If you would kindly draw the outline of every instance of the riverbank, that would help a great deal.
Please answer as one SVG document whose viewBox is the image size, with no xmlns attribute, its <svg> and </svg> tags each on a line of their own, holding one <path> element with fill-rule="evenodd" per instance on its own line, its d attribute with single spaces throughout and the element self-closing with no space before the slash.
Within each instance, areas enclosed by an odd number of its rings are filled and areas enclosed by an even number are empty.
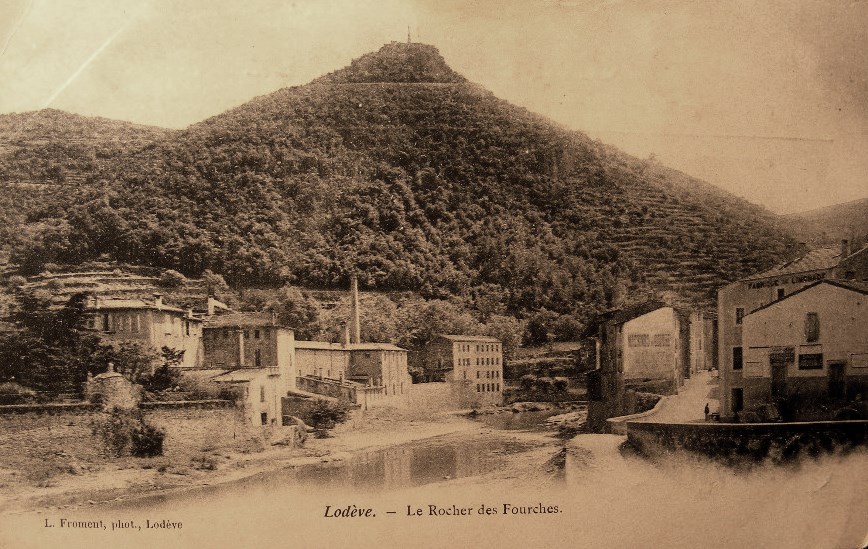
<svg viewBox="0 0 868 549">
<path fill-rule="evenodd" d="M 127 501 L 132 499 L 176 492 L 198 487 L 234 482 L 247 477 L 292 466 L 343 460 L 362 452 L 455 433 L 471 433 L 486 429 L 484 425 L 453 414 L 442 414 L 424 419 L 395 409 L 384 408 L 373 411 L 355 425 L 340 425 L 329 439 L 309 438 L 303 447 L 270 446 L 261 452 L 215 450 L 207 452 L 150 458 L 123 457 L 98 463 L 92 460 L 84 464 L 62 452 L 52 452 L 51 474 L 41 473 L 35 476 L 28 469 L 38 465 L 25 460 L 20 449 L 3 446 L 0 452 L 0 514 L 12 514 L 41 509 L 64 509 Z"/>
</svg>

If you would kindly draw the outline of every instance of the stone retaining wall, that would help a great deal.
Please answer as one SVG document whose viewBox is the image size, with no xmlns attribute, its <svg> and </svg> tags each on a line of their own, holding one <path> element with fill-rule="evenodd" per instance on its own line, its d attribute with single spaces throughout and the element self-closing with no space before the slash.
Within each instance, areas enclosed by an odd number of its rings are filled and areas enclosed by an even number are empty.
<svg viewBox="0 0 868 549">
<path fill-rule="evenodd" d="M 626 434 L 631 445 L 644 454 L 653 457 L 681 450 L 699 453 L 728 462 L 759 461 L 769 459 L 775 462 L 789 461 L 805 454 L 813 456 L 841 451 L 848 451 L 868 443 L 868 421 L 864 420 L 844 421 L 739 424 L 735 423 L 662 423 L 626 422 Z"/>
</svg>

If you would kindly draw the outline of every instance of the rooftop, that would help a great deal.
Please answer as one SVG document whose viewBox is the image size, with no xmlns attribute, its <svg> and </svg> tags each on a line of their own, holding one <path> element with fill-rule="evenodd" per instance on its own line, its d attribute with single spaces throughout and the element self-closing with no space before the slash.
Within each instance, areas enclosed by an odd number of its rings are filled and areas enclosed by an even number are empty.
<svg viewBox="0 0 868 549">
<path fill-rule="evenodd" d="M 864 295 L 868 295 L 868 281 L 838 280 L 840 279 L 824 279 L 808 285 L 781 298 L 759 307 L 751 311 L 750 314 L 763 310 L 773 305 L 809 290 L 823 284 L 827 284 L 844 289 L 850 290 Z"/>
<path fill-rule="evenodd" d="M 500 341 L 496 338 L 488 336 L 464 335 L 446 334 L 439 334 L 435 337 L 443 338 L 451 341 L 464 342 L 483 342 L 500 343 Z"/>
<path fill-rule="evenodd" d="M 613 322 L 616 324 L 622 324 L 639 317 L 662 308 L 671 307 L 664 302 L 660 301 L 650 301 L 619 308 L 610 309 L 601 313 L 587 325 L 582 337 L 590 337 L 594 335 L 600 325 L 609 322 Z"/>
<path fill-rule="evenodd" d="M 305 341 L 297 340 L 294 345 L 298 349 L 333 350 L 334 351 L 376 351 L 380 350 L 389 351 L 405 351 L 407 350 L 391 344 L 383 343 L 352 343 L 345 346 L 341 343 L 335 343 L 315 341 Z"/>
<path fill-rule="evenodd" d="M 265 374 L 271 375 L 270 369 L 262 368 L 247 368 L 230 371 L 213 377 L 210 379 L 215 382 L 228 382 L 232 383 L 239 382 L 248 382 L 256 379 L 262 375 Z"/>
<path fill-rule="evenodd" d="M 87 306 L 91 309 L 99 311 L 104 310 L 131 310 L 140 309 L 155 310 L 185 314 L 189 313 L 186 310 L 169 305 L 156 302 L 149 303 L 143 300 L 139 299 L 107 298 L 100 298 L 91 303 Z"/>
<path fill-rule="evenodd" d="M 841 247 L 829 247 L 816 249 L 809 251 L 805 255 L 772 268 L 766 271 L 741 279 L 746 281 L 821 270 L 827 270 L 836 267 L 842 260 Z M 850 254 L 847 258 L 864 251 L 868 248 L 863 248 Z"/>
</svg>

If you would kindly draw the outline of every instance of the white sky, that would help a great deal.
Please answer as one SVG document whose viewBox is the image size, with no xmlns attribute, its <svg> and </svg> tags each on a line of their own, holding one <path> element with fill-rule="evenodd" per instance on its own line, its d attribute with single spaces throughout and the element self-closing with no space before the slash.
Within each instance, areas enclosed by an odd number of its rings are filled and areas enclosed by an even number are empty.
<svg viewBox="0 0 868 549">
<path fill-rule="evenodd" d="M 732 1 L 584 0 L 384 0 L 373 2 L 354 0 L 182 0 L 0 0 L 0 112 L 23 112 L 48 106 L 73 112 L 179 128 L 285 86 L 303 84 L 393 40 L 404 40 L 410 24 L 415 40 L 436 45 L 454 69 L 502 97 L 644 158 L 654 151 L 659 160 L 781 213 L 868 197 L 868 2 L 839 0 Z"/>
</svg>

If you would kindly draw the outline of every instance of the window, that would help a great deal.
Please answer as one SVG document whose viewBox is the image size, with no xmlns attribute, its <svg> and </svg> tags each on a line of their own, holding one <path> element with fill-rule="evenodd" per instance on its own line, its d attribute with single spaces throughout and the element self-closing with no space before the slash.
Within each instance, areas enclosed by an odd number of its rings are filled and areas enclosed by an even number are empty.
<svg viewBox="0 0 868 549">
<path fill-rule="evenodd" d="M 735 323 L 738 325 L 742 324 L 743 319 L 744 315 L 744 308 L 736 308 L 735 315 Z"/>
<path fill-rule="evenodd" d="M 463 373 L 463 379 L 467 380 L 467 372 L 465 371 L 461 373 Z"/>
<path fill-rule="evenodd" d="M 264 385 L 260 385 L 260 402 L 265 402 L 266 398 L 266 394 Z"/>
<path fill-rule="evenodd" d="M 260 337 L 260 331 L 258 330 L 254 330 L 254 337 L 255 339 L 259 339 Z"/>
<path fill-rule="evenodd" d="M 262 412 L 261 415 L 261 424 L 264 426 L 268 424 L 268 416 L 267 412 Z"/>
<path fill-rule="evenodd" d="M 743 351 L 742 347 L 733 347 L 732 352 L 732 370 L 743 370 Z"/>
<path fill-rule="evenodd" d="M 185 322 L 185 327 L 186 335 L 189 336 L 190 336 L 190 321 L 188 320 L 186 321 Z"/>
<path fill-rule="evenodd" d="M 779 300 L 785 297 L 785 290 L 782 288 L 778 288 L 776 291 L 776 298 Z"/>
<path fill-rule="evenodd" d="M 477 384 L 476 387 L 477 392 L 481 392 L 481 385 L 479 384 Z"/>
<path fill-rule="evenodd" d="M 250 338 L 249 330 L 246 330 L 243 332 L 245 340 Z"/>
<path fill-rule="evenodd" d="M 823 368 L 823 356 L 820 352 L 819 354 L 800 354 L 799 357 L 798 370 L 818 370 Z"/>
<path fill-rule="evenodd" d="M 818 314 L 814 312 L 810 312 L 806 314 L 805 321 L 805 340 L 810 343 L 819 341 L 820 335 L 820 324 Z"/>
<path fill-rule="evenodd" d="M 481 378 L 480 377 L 480 370 L 479 372 L 477 369 L 476 374 L 477 379 Z"/>
<path fill-rule="evenodd" d="M 102 331 L 106 332 L 110 331 L 110 318 L 108 314 L 103 314 L 102 317 Z"/>
<path fill-rule="evenodd" d="M 496 391 L 499 392 L 500 392 L 500 386 L 498 382 L 496 385 Z"/>
<path fill-rule="evenodd" d="M 254 352 L 254 361 L 255 367 L 261 367 L 261 352 L 258 348 Z"/>
</svg>

